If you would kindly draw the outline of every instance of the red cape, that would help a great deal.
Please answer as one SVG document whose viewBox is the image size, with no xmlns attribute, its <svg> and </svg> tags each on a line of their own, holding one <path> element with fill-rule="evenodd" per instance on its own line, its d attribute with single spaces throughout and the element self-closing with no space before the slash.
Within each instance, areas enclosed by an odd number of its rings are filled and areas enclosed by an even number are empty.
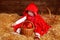
<svg viewBox="0 0 60 40">
<path fill-rule="evenodd" d="M 48 30 L 51 26 L 48 25 L 40 15 L 39 13 L 38 15 L 38 10 L 37 6 L 33 3 L 29 4 L 23 13 L 23 15 L 27 16 L 27 20 L 31 21 L 31 23 L 32 21 L 35 27 L 35 32 L 39 33 L 41 35 L 45 34 L 45 32 L 46 34 Z M 29 16 L 27 12 L 26 14 L 26 11 L 30 11 L 34 13 L 35 16 L 33 17 Z"/>
<path fill-rule="evenodd" d="M 48 30 L 51 26 L 48 25 L 40 15 L 39 13 L 38 15 L 38 10 L 37 6 L 33 3 L 32 3 L 30 4 L 29 4 L 23 13 L 23 17 L 26 16 L 27 16 L 27 20 L 31 21 L 34 25 L 35 29 L 35 32 L 40 34 L 41 36 L 45 34 L 45 32 L 46 34 Z M 19 27 L 20 29 L 21 24 L 17 24 L 19 25 L 14 26 L 14 30 L 16 31 Z M 33 12 L 34 16 L 29 16 L 27 12 L 25 11 L 29 11 Z"/>
</svg>

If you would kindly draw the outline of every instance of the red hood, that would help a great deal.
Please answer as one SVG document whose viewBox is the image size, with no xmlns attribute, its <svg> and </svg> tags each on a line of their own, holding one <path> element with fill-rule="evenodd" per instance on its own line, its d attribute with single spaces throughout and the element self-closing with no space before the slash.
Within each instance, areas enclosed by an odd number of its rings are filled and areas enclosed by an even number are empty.
<svg viewBox="0 0 60 40">
<path fill-rule="evenodd" d="M 38 11 L 38 10 L 37 6 L 33 3 L 29 4 L 25 10 L 23 15 L 24 15 L 26 11 L 32 11 L 36 16 Z"/>
</svg>

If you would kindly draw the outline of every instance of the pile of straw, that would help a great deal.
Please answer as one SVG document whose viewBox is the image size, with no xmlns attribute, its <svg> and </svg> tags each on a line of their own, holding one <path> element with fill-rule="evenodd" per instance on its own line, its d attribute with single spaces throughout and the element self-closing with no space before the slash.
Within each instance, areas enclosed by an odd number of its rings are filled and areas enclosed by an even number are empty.
<svg viewBox="0 0 60 40">
<path fill-rule="evenodd" d="M 18 34 L 14 32 L 12 27 L 11 26 L 14 22 L 20 18 L 20 16 L 16 13 L 6 14 L 8 13 L 0 13 L 0 40 L 35 40 L 31 37 L 29 37 L 27 38 L 26 36 Z M 43 36 L 41 36 L 40 40 L 60 40 L 60 15 L 53 15 L 53 14 L 49 16 L 49 14 L 45 14 L 41 15 L 42 17 L 51 27 L 47 33 L 48 34 L 46 34 Z"/>
<path fill-rule="evenodd" d="M 52 17 L 49 17 L 49 15 L 44 15 L 43 18 L 51 27 L 48 32 L 48 33 L 41 37 L 40 40 L 60 40 L 60 15 L 53 15 L 52 13 Z M 44 17 L 45 17 L 45 18 L 44 19 Z"/>
<path fill-rule="evenodd" d="M 31 37 L 29 37 L 27 38 L 26 36 L 18 34 L 13 31 L 13 27 L 10 26 L 14 23 L 14 22 L 20 18 L 20 16 L 16 13 L 10 13 L 12 14 L 8 13 L 0 13 L 0 40 L 35 40 Z"/>
</svg>

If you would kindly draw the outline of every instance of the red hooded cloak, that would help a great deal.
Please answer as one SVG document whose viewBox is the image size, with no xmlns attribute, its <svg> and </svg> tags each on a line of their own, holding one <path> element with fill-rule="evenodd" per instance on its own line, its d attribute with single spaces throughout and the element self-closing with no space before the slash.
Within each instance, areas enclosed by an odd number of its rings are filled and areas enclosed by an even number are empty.
<svg viewBox="0 0 60 40">
<path fill-rule="evenodd" d="M 41 36 L 45 34 L 45 32 L 46 34 L 48 30 L 51 26 L 48 25 L 40 15 L 39 13 L 38 15 L 38 10 L 37 6 L 33 3 L 32 3 L 30 4 L 29 4 L 23 13 L 23 18 L 25 15 L 27 19 L 25 20 L 28 20 L 32 22 L 34 24 L 35 28 L 35 33 L 37 33 L 41 35 Z M 20 24 L 14 26 L 15 31 L 21 26 L 21 22 Z M 34 16 L 27 15 L 29 14 L 25 11 L 29 11 L 33 12 Z"/>
</svg>

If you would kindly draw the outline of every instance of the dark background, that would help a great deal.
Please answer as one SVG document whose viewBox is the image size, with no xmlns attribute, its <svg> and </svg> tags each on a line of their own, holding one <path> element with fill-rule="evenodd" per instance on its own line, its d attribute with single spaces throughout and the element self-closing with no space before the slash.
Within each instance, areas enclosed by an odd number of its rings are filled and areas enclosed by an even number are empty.
<svg viewBox="0 0 60 40">
<path fill-rule="evenodd" d="M 21 14 L 29 3 L 33 2 L 37 5 L 39 9 L 39 13 L 42 11 L 40 10 L 47 8 L 45 7 L 49 7 L 53 15 L 54 14 L 60 14 L 60 0 L 0 0 L 0 12 L 16 12 L 20 14 Z M 46 11 L 46 10 L 45 9 L 45 11 Z"/>
</svg>

